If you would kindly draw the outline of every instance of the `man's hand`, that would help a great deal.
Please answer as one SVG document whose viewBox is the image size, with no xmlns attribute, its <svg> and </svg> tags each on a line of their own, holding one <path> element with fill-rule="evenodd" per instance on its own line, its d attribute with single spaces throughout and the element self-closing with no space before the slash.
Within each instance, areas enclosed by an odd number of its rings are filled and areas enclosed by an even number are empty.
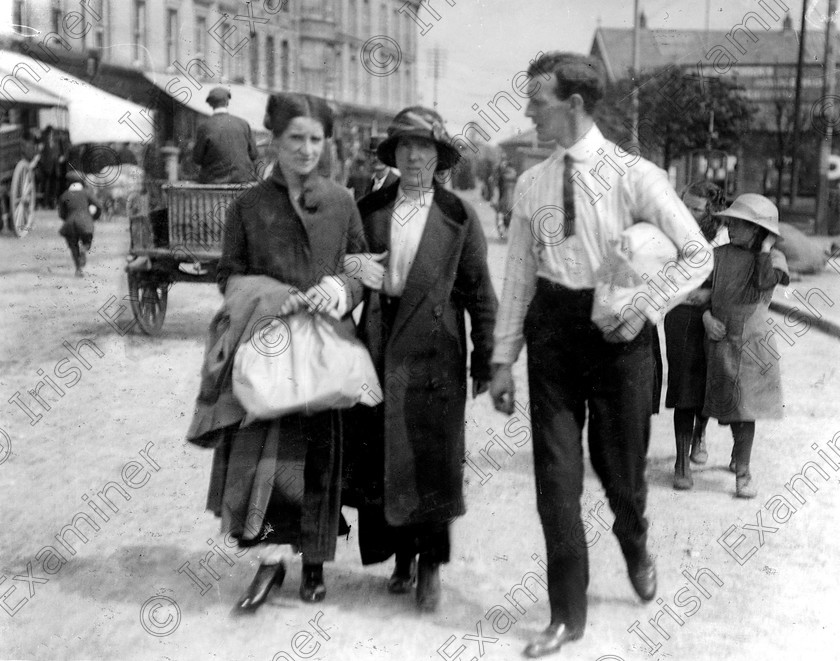
<svg viewBox="0 0 840 661">
<path fill-rule="evenodd" d="M 511 365 L 497 364 L 492 380 L 489 387 L 489 392 L 496 410 L 504 413 L 510 416 L 514 411 L 515 384 L 512 374 L 512 369 Z"/>
<path fill-rule="evenodd" d="M 726 326 L 719 320 L 712 315 L 710 311 L 707 310 L 702 317 L 706 333 L 712 341 L 719 341 L 725 338 L 726 334 Z"/>
<path fill-rule="evenodd" d="M 711 297 L 711 290 L 707 288 L 701 288 L 691 292 L 686 299 L 685 303 L 688 305 L 699 306 L 707 304 Z"/>
</svg>

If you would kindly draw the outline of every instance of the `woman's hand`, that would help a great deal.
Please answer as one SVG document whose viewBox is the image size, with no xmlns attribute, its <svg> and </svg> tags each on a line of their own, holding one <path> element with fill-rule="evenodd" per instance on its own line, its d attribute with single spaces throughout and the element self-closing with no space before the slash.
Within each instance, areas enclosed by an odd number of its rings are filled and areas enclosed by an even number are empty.
<svg viewBox="0 0 840 661">
<path fill-rule="evenodd" d="M 281 306 L 278 312 L 279 316 L 284 316 L 291 315 L 308 308 L 309 302 L 306 296 L 296 288 L 292 288 L 289 292 L 289 296 Z"/>
<path fill-rule="evenodd" d="M 710 311 L 707 310 L 702 317 L 706 333 L 712 341 L 719 341 L 725 338 L 726 334 L 726 326 L 719 320 L 712 315 Z"/>
<path fill-rule="evenodd" d="M 472 394 L 473 400 L 479 395 L 484 393 L 488 391 L 490 384 L 490 380 L 480 379 L 472 379 Z"/>
<path fill-rule="evenodd" d="M 324 276 L 317 285 L 310 288 L 304 295 L 307 300 L 307 309 L 311 314 L 320 313 L 326 314 L 336 319 L 340 319 L 347 312 L 349 305 L 348 297 L 342 279 L 336 276 Z"/>
<path fill-rule="evenodd" d="M 379 254 L 363 253 L 346 255 L 344 259 L 344 270 L 347 275 L 355 278 L 361 281 L 363 285 L 375 291 L 380 291 L 383 287 L 386 268 L 382 263 L 388 256 L 389 252 L 385 251 Z"/>
</svg>

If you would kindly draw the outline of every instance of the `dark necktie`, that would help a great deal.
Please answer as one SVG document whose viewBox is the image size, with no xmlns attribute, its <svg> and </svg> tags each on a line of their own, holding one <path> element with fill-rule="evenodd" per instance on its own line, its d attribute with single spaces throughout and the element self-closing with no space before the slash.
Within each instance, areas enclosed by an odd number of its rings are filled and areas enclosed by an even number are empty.
<svg viewBox="0 0 840 661">
<path fill-rule="evenodd" d="M 573 188 L 574 163 L 572 158 L 567 152 L 564 156 L 563 197 L 564 225 L 564 235 L 568 237 L 574 234 L 575 224 L 575 210 Z"/>
</svg>

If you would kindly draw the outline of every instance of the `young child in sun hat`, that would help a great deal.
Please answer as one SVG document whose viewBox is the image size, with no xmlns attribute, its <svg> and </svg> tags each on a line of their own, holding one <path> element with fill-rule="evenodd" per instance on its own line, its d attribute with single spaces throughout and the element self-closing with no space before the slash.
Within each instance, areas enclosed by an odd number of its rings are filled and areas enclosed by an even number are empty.
<svg viewBox="0 0 840 661">
<path fill-rule="evenodd" d="M 769 306 L 776 285 L 788 285 L 789 275 L 784 255 L 773 247 L 779 233 L 779 216 L 777 207 L 766 197 L 755 194 L 742 194 L 728 208 L 715 214 L 727 223 L 731 243 L 715 248 L 710 307 L 702 315 L 707 337 L 707 373 L 704 415 L 715 418 L 722 424 L 731 426 L 734 440 L 730 469 L 736 473 L 736 497 L 755 498 L 756 492 L 750 471 L 750 462 L 756 419 L 782 418 L 781 383 L 778 351 L 776 350 L 774 332 L 768 332 Z"/>
</svg>

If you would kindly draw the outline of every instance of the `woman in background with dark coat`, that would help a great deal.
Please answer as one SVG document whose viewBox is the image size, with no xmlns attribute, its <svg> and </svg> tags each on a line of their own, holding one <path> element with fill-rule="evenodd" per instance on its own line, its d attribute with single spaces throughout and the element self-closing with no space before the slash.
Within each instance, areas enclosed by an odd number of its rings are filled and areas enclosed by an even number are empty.
<svg viewBox="0 0 840 661">
<path fill-rule="evenodd" d="M 305 602 L 324 599 L 323 562 L 333 560 L 339 528 L 343 421 L 338 411 L 326 411 L 310 415 L 296 414 L 240 426 L 244 412 L 230 395 L 229 368 L 226 391 L 221 394 L 203 382 L 196 413 L 188 438 L 199 445 L 215 445 L 207 507 L 222 519 L 222 531 L 233 537 L 241 548 L 263 544 L 256 576 L 234 609 L 238 613 L 252 613 L 265 601 L 272 586 L 282 584 L 285 572 L 280 545 L 291 545 L 302 553 L 301 597 Z M 228 212 L 217 279 L 229 310 L 243 305 L 241 300 L 229 303 L 228 299 L 248 286 L 242 282 L 263 282 L 277 302 L 265 320 L 302 311 L 325 312 L 342 319 L 336 331 L 352 337 L 355 330 L 348 311 L 353 307 L 352 284 L 342 271 L 345 254 L 365 251 L 366 247 L 358 212 L 349 192 L 315 172 L 322 152 L 332 132 L 332 113 L 325 101 L 306 95 L 287 93 L 270 97 L 264 125 L 272 131 L 278 158 L 270 175 L 236 199 Z M 231 315 L 228 326 L 245 325 Z M 359 302 L 362 285 L 355 284 Z M 207 354 L 213 357 L 212 341 Z"/>
<path fill-rule="evenodd" d="M 401 180 L 358 201 L 368 243 L 375 256 L 360 268 L 362 281 L 368 288 L 359 331 L 376 364 L 386 397 L 383 404 L 359 415 L 349 476 L 357 487 L 355 495 L 359 511 L 360 548 L 363 564 L 381 562 L 396 553 L 396 566 L 387 588 L 393 593 L 409 593 L 417 573 L 417 602 L 420 610 L 434 611 L 440 600 L 439 565 L 450 560 L 449 522 L 466 512 L 463 498 L 464 418 L 467 389 L 466 311 L 470 316 L 473 350 L 469 361 L 473 397 L 487 389 L 491 375 L 490 360 L 497 302 L 488 271 L 484 233 L 473 209 L 435 182 L 435 173 L 449 170 L 458 159 L 458 152 L 450 143 L 437 112 L 414 106 L 397 114 L 377 152 L 380 161 L 401 171 Z"/>
</svg>

